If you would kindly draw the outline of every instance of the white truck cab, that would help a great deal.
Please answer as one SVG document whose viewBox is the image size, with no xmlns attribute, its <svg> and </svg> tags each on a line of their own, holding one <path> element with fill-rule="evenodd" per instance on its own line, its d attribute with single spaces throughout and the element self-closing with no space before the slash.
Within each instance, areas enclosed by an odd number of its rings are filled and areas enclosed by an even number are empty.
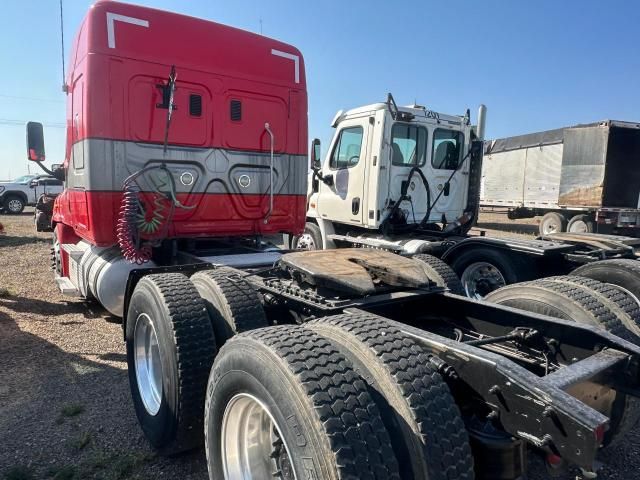
<svg viewBox="0 0 640 480">
<path fill-rule="evenodd" d="M 481 298 L 501 286 L 551 275 L 567 274 L 578 265 L 604 257 L 613 259 L 620 251 L 622 256 L 634 258 L 640 243 L 637 239 L 586 234 L 565 234 L 562 238 L 547 235 L 537 239 L 491 238 L 468 230 L 476 223 L 479 209 L 484 130 L 486 107 L 480 105 L 477 126 L 471 125 L 469 111 L 464 115 L 445 115 L 417 105 L 398 108 L 390 93 L 387 102 L 373 104 L 338 113 L 331 124 L 336 130 L 323 161 L 320 161 L 320 140 L 314 140 L 311 154 L 312 170 L 309 183 L 307 221 L 304 233 L 290 240 L 289 247 L 299 249 L 326 249 L 348 247 L 365 247 L 391 251 L 404 256 L 418 255 L 444 271 L 450 266 L 460 280 L 442 277 L 442 286 L 474 298 Z"/>
<path fill-rule="evenodd" d="M 386 103 L 376 103 L 337 113 L 331 125 L 336 130 L 323 162 L 315 165 L 317 173 L 312 177 L 307 217 L 316 221 L 322 233 L 322 246 L 330 249 L 333 245 L 331 235 L 347 228 L 374 231 L 391 231 L 392 227 L 434 224 L 445 226 L 467 216 L 471 218 L 474 212 L 469 212 L 469 174 L 471 166 L 469 155 L 472 140 L 480 140 L 479 129 L 470 124 L 469 112 L 465 116 L 448 115 L 432 111 L 422 106 L 397 107 L 391 95 Z M 307 235 L 301 238 L 302 243 L 315 240 Z M 484 106 L 479 117 L 484 118 Z"/>
</svg>

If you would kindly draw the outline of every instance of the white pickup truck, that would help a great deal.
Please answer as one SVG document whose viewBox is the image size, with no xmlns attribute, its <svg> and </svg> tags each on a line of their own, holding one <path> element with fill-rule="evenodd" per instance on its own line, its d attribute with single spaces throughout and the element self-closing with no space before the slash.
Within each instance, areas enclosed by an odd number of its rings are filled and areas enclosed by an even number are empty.
<svg viewBox="0 0 640 480">
<path fill-rule="evenodd" d="M 35 205 L 40 195 L 47 193 L 56 194 L 61 192 L 63 188 L 63 182 L 48 175 L 31 174 L 19 177 L 12 181 L 8 182 L 0 182 L 0 210 L 10 214 L 18 214 L 22 212 L 27 205 Z"/>
</svg>

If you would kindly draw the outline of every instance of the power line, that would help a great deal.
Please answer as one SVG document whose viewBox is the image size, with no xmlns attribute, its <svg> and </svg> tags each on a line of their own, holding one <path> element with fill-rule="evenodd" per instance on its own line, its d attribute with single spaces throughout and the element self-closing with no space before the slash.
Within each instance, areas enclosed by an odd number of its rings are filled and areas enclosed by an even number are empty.
<svg viewBox="0 0 640 480">
<path fill-rule="evenodd" d="M 16 96 L 10 95 L 0 94 L 0 98 L 14 99 L 19 100 L 24 100 L 41 102 L 64 103 L 66 103 L 62 100 L 58 100 L 43 98 L 24 96 Z"/>
<path fill-rule="evenodd" d="M 24 127 L 28 122 L 24 120 L 10 119 L 0 119 L 0 125 L 19 126 Z M 48 122 L 43 122 L 43 126 L 53 128 L 66 128 L 66 125 L 64 123 Z"/>
</svg>

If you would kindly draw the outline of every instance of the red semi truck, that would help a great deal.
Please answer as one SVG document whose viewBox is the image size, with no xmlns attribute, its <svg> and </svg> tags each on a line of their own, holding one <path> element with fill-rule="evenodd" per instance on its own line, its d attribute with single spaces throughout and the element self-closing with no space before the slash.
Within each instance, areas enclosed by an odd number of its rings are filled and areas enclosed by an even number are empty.
<svg viewBox="0 0 640 480">
<path fill-rule="evenodd" d="M 638 307 L 630 292 L 579 277 L 560 277 L 498 290 L 500 306 L 451 294 L 437 279 L 456 277 L 439 259 L 423 254 L 412 258 L 366 248 L 285 252 L 264 241 L 265 234 L 300 235 L 305 223 L 307 170 L 307 96 L 303 55 L 295 48 L 278 41 L 211 22 L 133 5 L 101 0 L 90 9 L 74 42 L 66 87 L 68 104 L 67 151 L 63 167 L 50 173 L 65 181 L 65 191 L 56 198 L 52 220 L 55 275 L 62 292 L 96 300 L 122 320 L 133 404 L 145 437 L 163 454 L 172 454 L 205 444 L 210 478 L 221 479 L 425 479 L 519 478 L 526 471 L 525 451 L 530 448 L 543 455 L 552 471 L 571 463 L 592 474 L 598 451 L 620 439 L 639 417 L 634 398 L 640 394 Z M 41 163 L 45 154 L 42 124 L 27 125 L 28 158 Z"/>
</svg>

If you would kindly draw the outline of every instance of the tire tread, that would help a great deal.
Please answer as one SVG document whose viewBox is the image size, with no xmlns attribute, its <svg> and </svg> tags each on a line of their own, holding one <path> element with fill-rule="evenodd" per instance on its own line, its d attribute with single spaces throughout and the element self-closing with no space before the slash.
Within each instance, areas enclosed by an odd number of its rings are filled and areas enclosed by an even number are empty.
<svg viewBox="0 0 640 480">
<path fill-rule="evenodd" d="M 366 313 L 343 314 L 312 321 L 305 326 L 311 328 L 328 324 L 337 327 L 350 334 L 367 347 L 377 358 L 378 363 L 384 368 L 403 397 L 412 417 L 403 419 L 416 432 L 421 444 L 428 472 L 428 478 L 432 480 L 470 480 L 474 478 L 473 467 L 473 459 L 466 430 L 459 410 L 447 385 L 430 361 L 431 356 L 424 352 L 414 341 L 392 326 L 381 317 Z M 422 472 L 414 472 L 415 478 L 422 478 Z"/>
<path fill-rule="evenodd" d="M 178 430 L 173 441 L 160 449 L 165 454 L 173 454 L 193 448 L 202 443 L 203 423 L 203 409 L 209 372 L 216 353 L 215 341 L 204 303 L 187 277 L 179 273 L 164 273 L 146 276 L 143 280 L 152 283 L 159 295 L 161 301 L 168 313 L 176 351 L 178 378 L 178 398 L 179 403 L 177 415 Z"/>
<path fill-rule="evenodd" d="M 415 259 L 427 264 L 435 273 L 439 278 L 433 279 L 439 286 L 446 286 L 453 294 L 463 295 L 464 292 L 461 281 L 455 271 L 446 263 L 433 255 L 425 254 L 416 254 L 411 257 Z"/>
<path fill-rule="evenodd" d="M 318 335 L 301 327 L 291 326 L 275 326 L 243 333 L 229 340 L 222 350 L 233 348 L 233 343 L 247 337 L 258 341 L 274 352 L 285 364 L 288 370 L 295 378 L 308 398 L 328 439 L 339 479 L 388 479 L 399 480 L 398 464 L 392 449 L 388 433 L 382 422 L 378 409 L 368 393 L 365 383 L 354 371 L 346 360 L 330 342 Z"/>
</svg>

